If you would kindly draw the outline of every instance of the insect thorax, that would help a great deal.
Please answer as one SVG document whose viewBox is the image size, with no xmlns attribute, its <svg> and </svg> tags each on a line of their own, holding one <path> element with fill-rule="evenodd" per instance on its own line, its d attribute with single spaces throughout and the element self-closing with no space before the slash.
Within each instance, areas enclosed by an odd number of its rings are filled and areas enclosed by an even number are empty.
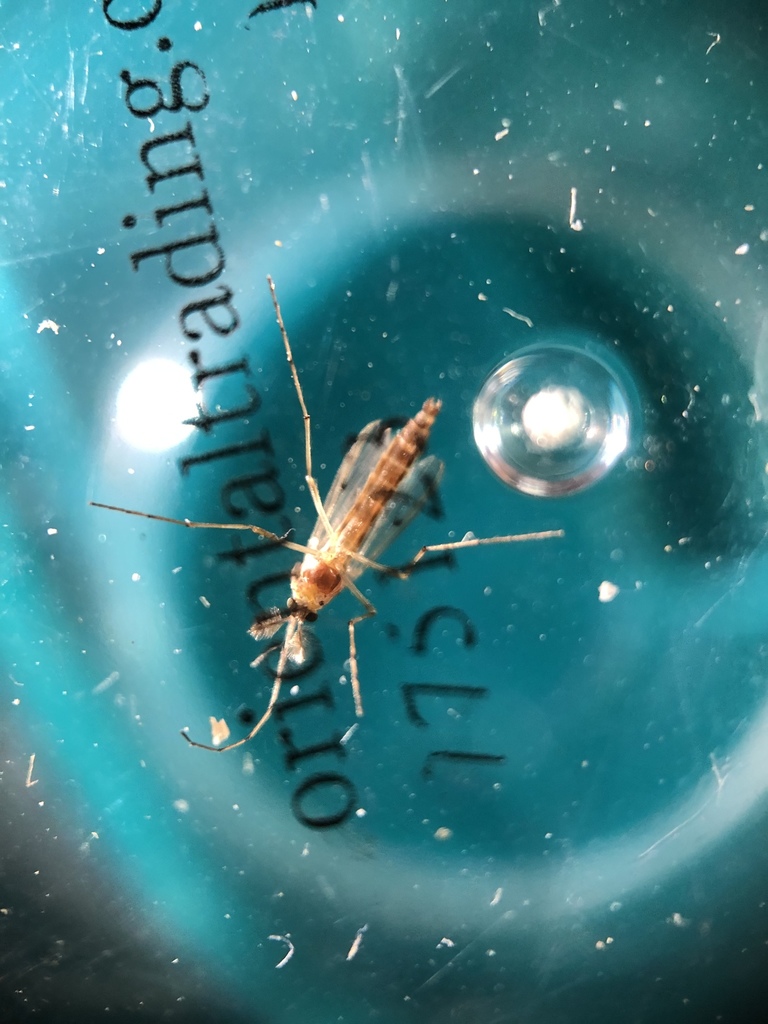
<svg viewBox="0 0 768 1024">
<path fill-rule="evenodd" d="M 297 605 L 311 612 L 316 613 L 341 591 L 344 587 L 342 576 L 330 565 L 312 555 L 306 555 L 301 565 L 298 575 L 291 579 L 291 589 L 293 597 Z"/>
</svg>

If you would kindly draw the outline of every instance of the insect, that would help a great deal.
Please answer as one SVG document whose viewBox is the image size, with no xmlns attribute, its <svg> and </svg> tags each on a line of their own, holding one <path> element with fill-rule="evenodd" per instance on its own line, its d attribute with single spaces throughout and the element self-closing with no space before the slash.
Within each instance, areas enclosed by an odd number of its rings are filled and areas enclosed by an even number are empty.
<svg viewBox="0 0 768 1024">
<path fill-rule="evenodd" d="M 185 730 L 181 734 L 192 746 L 217 752 L 229 751 L 251 741 L 269 720 L 277 702 L 288 662 L 301 665 L 307 654 L 306 626 L 316 621 L 319 612 L 345 589 L 362 605 L 362 612 L 348 621 L 350 676 L 356 716 L 362 716 L 355 627 L 376 614 L 376 609 L 354 582 L 368 569 L 406 578 L 428 552 L 448 552 L 470 547 L 563 537 L 563 529 L 424 545 L 410 562 L 395 570 L 375 560 L 407 526 L 435 492 L 445 466 L 437 457 L 423 455 L 432 427 L 441 409 L 440 399 L 428 398 L 419 410 L 397 433 L 382 421 L 373 421 L 360 432 L 341 464 L 325 501 L 321 497 L 312 466 L 311 422 L 272 277 L 266 278 L 304 423 L 306 482 L 318 519 L 307 544 L 301 544 L 256 525 L 241 523 L 212 523 L 177 519 L 91 501 L 92 506 L 191 528 L 245 530 L 304 555 L 291 578 L 291 594 L 284 608 L 274 608 L 256 617 L 248 632 L 257 640 L 269 639 L 285 626 L 273 687 L 265 710 L 246 736 L 225 745 L 211 745 L 192 740 Z M 271 645 L 251 663 L 254 668 L 275 648 Z"/>
</svg>

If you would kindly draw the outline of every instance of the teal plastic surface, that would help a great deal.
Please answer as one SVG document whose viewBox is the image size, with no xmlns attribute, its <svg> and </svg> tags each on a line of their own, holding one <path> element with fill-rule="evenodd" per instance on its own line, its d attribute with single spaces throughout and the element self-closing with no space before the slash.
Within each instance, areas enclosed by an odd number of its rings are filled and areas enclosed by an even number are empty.
<svg viewBox="0 0 768 1024">
<path fill-rule="evenodd" d="M 3 618 L 1 983 L 10 1019 L 149 1019 L 287 1022 L 426 1022 L 749 1021 L 766 988 L 766 512 L 768 357 L 765 281 L 768 85 L 761 5 L 646 3 L 333 2 L 270 4 L 106 0 L 31 12 L 28 3 L 0 5 L 2 176 Z M 249 534 L 186 529 L 89 507 L 89 500 L 203 522 L 251 522 L 303 544 L 317 518 L 305 482 L 302 419 L 265 280 L 274 278 L 312 420 L 313 467 L 325 494 L 352 438 L 372 419 L 401 423 L 433 395 L 444 402 L 429 447 L 447 465 L 438 496 L 381 558 L 402 565 L 425 543 L 563 529 L 564 538 L 459 551 L 400 581 L 369 571 L 358 583 L 379 614 L 356 631 L 364 717 L 354 715 L 346 624 L 361 608 L 347 593 L 319 615 L 306 663 L 288 674 L 276 713 L 252 743 L 223 755 L 189 748 L 178 732 L 209 741 L 209 717 L 225 719 L 235 739 L 267 705 L 277 653 L 252 670 L 260 650 L 246 630 L 261 608 L 285 604 L 295 554 Z M 528 393 L 512 374 L 496 407 L 476 403 L 488 379 L 532 351 L 543 374 Z M 508 433 L 494 472 L 476 441 L 493 427 Z M 517 452 L 533 488 L 503 466 Z"/>
</svg>

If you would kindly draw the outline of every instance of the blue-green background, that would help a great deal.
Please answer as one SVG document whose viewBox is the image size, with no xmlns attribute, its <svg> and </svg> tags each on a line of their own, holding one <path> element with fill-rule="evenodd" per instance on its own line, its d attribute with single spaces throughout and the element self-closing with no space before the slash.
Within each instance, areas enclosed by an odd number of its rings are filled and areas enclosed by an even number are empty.
<svg viewBox="0 0 768 1024">
<path fill-rule="evenodd" d="M 3 482 L 2 607 L 2 982 L 9 1019 L 127 1019 L 282 1021 L 445 1021 L 746 1020 L 764 985 L 766 772 L 765 317 L 767 63 L 761 6 L 681 3 L 554 5 L 472 2 L 303 4 L 248 20 L 249 4 L 166 3 L 154 26 L 126 34 L 107 25 L 100 4 L 0 4 Z M 381 615 L 358 631 L 365 713 L 343 763 L 366 813 L 339 830 L 309 831 L 292 817 L 289 796 L 309 769 L 287 773 L 274 723 L 252 744 L 253 774 L 239 751 L 221 757 L 187 749 L 179 727 L 205 738 L 209 713 L 235 723 L 238 706 L 263 706 L 269 681 L 253 670 L 246 586 L 256 573 L 290 568 L 292 556 L 277 552 L 244 569 L 215 558 L 230 540 L 89 509 L 92 499 L 178 516 L 220 519 L 219 490 L 233 472 L 215 464 L 181 477 L 176 460 L 269 429 L 296 537 L 307 537 L 314 517 L 303 486 L 302 425 L 263 278 L 275 276 L 314 423 L 314 456 L 324 491 L 351 435 L 373 418 L 408 415 L 432 393 L 445 402 L 431 445 L 446 463 L 441 521 L 421 517 L 386 557 L 403 562 L 419 545 L 457 535 L 565 528 L 564 541 L 473 552 L 407 582 L 363 580 Z M 263 402 L 251 424 L 232 423 L 157 456 L 131 450 L 114 435 L 114 400 L 127 372 L 153 356 L 188 362 L 176 316 L 186 296 L 150 260 L 133 273 L 129 253 L 167 240 L 152 211 L 195 194 L 200 182 L 182 178 L 148 195 L 137 150 L 155 132 L 179 130 L 187 113 L 135 119 L 124 106 L 120 72 L 163 78 L 178 59 L 204 69 L 211 102 L 191 119 L 242 325 L 231 338 L 200 342 L 207 365 L 248 355 Z M 547 342 L 596 346 L 620 366 L 634 395 L 631 449 L 604 481 L 579 496 L 549 501 L 516 494 L 490 475 L 472 441 L 471 404 L 488 373 L 522 346 Z M 335 690 L 334 716 L 308 718 L 308 739 L 353 724 L 349 686 L 342 686 L 351 600 L 344 596 L 317 623 L 325 661 L 313 678 Z M 478 703 L 435 704 L 427 736 L 407 719 L 399 686 L 410 680 L 488 686 Z M 449 622 L 421 656 L 410 645 L 418 616 L 442 603 L 463 607 L 479 630 L 476 646 L 462 649 Z M 505 754 L 504 766 L 420 776 L 428 750 L 455 747 Z M 243 393 L 225 380 L 208 404 L 233 405 Z M 568 228 L 570 189 L 577 188 L 581 233 Z M 277 971 L 285 947 L 268 936 L 289 933 L 297 952 Z M 597 601 L 601 580 L 621 586 L 613 603 Z M 355 960 L 345 960 L 358 928 L 369 925 Z M 506 306 L 531 317 L 533 329 L 503 313 Z M 24 786 L 31 753 L 38 785 Z"/>
</svg>

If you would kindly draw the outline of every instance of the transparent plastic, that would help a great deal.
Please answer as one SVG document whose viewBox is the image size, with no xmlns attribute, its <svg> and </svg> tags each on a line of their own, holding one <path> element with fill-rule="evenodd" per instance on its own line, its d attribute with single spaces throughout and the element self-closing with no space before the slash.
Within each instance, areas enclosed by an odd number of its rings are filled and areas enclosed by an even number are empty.
<svg viewBox="0 0 768 1024">
<path fill-rule="evenodd" d="M 43 18 L 18 1 L 2 4 L 3 604 L 3 1004 L 13 1019 L 317 1022 L 446 1022 L 746 1021 L 764 993 L 767 769 L 766 523 L 768 354 L 765 287 L 767 68 L 762 6 L 689 3 L 368 2 L 264 5 L 108 0 L 50 5 Z M 354 716 L 346 623 L 360 608 L 348 593 L 319 615 L 307 661 L 287 679 L 277 713 L 251 744 L 225 755 L 190 749 L 178 732 L 207 741 L 211 716 L 240 736 L 267 702 L 277 654 L 250 668 L 260 649 L 246 631 L 259 609 L 285 603 L 295 554 L 253 536 L 181 528 L 88 507 L 91 500 L 197 521 L 253 522 L 303 543 L 316 518 L 306 487 L 301 416 L 264 279 L 274 276 L 312 419 L 314 467 L 324 494 L 352 438 L 372 419 L 400 422 L 432 395 L 443 402 L 429 448 L 447 464 L 438 495 L 381 558 L 400 565 L 426 543 L 563 528 L 564 538 L 461 551 L 399 581 L 371 571 L 359 583 L 379 615 L 357 627 L 364 718 Z M 626 444 L 607 470 L 580 491 L 531 494 L 490 471 L 473 437 L 473 409 L 493 372 L 533 348 L 564 344 L 614 376 L 626 401 Z M 533 409 L 526 423 L 543 448 L 577 436 L 586 407 L 577 392 Z"/>
</svg>

